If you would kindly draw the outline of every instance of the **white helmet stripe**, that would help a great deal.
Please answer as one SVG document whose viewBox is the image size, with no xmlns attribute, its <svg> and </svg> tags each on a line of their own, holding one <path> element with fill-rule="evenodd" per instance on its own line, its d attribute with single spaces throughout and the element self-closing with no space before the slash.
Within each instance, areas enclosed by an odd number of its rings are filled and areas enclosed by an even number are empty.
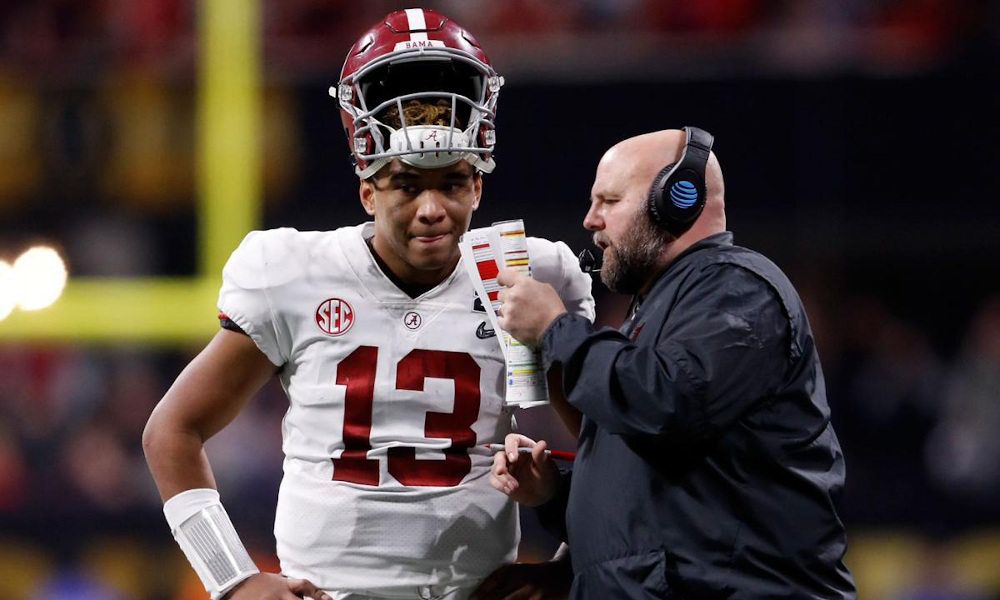
<svg viewBox="0 0 1000 600">
<path fill-rule="evenodd" d="M 406 9 L 405 11 L 407 18 L 410 31 L 410 41 L 428 41 L 428 36 L 426 32 L 414 33 L 414 30 L 423 30 L 427 29 L 425 18 L 423 9 Z"/>
</svg>

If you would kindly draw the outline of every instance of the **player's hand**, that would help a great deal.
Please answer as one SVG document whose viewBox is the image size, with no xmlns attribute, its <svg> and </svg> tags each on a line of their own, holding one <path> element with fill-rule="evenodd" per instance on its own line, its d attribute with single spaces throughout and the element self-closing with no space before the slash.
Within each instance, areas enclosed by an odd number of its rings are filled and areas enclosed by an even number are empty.
<svg viewBox="0 0 1000 600">
<path fill-rule="evenodd" d="M 223 600 L 299 600 L 303 598 L 310 598 L 314 600 L 333 600 L 330 596 L 323 592 L 308 580 L 288 578 L 274 573 L 258 573 L 245 580 L 223 597 Z"/>
<path fill-rule="evenodd" d="M 505 450 L 494 454 L 494 461 L 490 476 L 490 485 L 518 503 L 528 506 L 538 506 L 552 498 L 557 492 L 559 476 L 558 470 L 545 452 L 547 445 L 545 441 L 536 442 L 520 434 L 508 434 L 505 439 Z M 518 447 L 531 448 L 531 453 L 518 453 Z"/>
<path fill-rule="evenodd" d="M 564 600 L 568 598 L 572 580 L 572 571 L 568 560 L 533 564 L 513 564 L 502 566 L 485 579 L 473 593 L 468 600 Z"/>
<path fill-rule="evenodd" d="M 551 285 L 536 281 L 527 275 L 505 268 L 497 278 L 497 282 L 503 287 L 498 294 L 500 305 L 499 326 L 524 345 L 535 346 L 547 327 L 554 319 L 567 310 L 558 294 Z"/>
</svg>

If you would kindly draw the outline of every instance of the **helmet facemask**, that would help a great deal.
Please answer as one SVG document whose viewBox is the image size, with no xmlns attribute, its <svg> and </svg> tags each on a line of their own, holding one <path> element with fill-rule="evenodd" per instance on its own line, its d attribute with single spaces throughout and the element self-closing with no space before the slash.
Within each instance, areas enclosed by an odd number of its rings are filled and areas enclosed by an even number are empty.
<svg viewBox="0 0 1000 600">
<path fill-rule="evenodd" d="M 368 178 L 395 157 L 417 168 L 436 168 L 450 165 L 464 158 L 480 171 L 490 173 L 495 166 L 492 156 L 495 141 L 494 116 L 499 89 L 504 81 L 489 66 L 466 52 L 449 48 L 425 49 L 417 51 L 397 51 L 371 62 L 340 82 L 336 94 L 342 109 L 350 115 L 353 126 L 349 132 L 360 178 Z"/>
</svg>

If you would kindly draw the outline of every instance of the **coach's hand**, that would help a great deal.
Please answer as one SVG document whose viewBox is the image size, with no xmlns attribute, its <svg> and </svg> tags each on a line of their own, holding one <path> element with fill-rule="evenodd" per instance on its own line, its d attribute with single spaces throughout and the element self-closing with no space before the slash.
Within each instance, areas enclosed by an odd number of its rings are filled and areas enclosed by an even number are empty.
<svg viewBox="0 0 1000 600">
<path fill-rule="evenodd" d="M 506 269 L 500 272 L 497 281 L 504 288 L 499 291 L 500 311 L 499 326 L 524 345 L 535 346 L 549 324 L 557 317 L 568 311 L 552 285 L 536 281 L 524 274 Z"/>
<path fill-rule="evenodd" d="M 310 598 L 314 600 L 333 600 L 330 596 L 323 592 L 308 580 L 288 578 L 274 573 L 258 573 L 245 580 L 222 598 L 226 600 L 300 600 L 304 598 Z"/>
<path fill-rule="evenodd" d="M 513 564 L 502 566 L 485 579 L 473 593 L 469 600 L 564 600 L 568 598 L 572 580 L 572 569 L 568 560 L 533 564 Z"/>
<path fill-rule="evenodd" d="M 490 476 L 490 485 L 505 494 L 518 503 L 528 506 L 539 506 L 555 496 L 558 486 L 559 475 L 558 470 L 545 452 L 547 445 L 545 441 L 536 442 L 520 434 L 508 434 L 505 439 L 505 451 L 494 453 L 494 461 Z M 518 447 L 531 448 L 531 453 L 518 453 Z"/>
</svg>

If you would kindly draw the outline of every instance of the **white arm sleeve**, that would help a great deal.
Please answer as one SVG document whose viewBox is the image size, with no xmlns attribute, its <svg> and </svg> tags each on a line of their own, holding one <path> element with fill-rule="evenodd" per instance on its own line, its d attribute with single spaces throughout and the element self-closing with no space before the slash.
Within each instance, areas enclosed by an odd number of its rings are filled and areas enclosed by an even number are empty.
<svg viewBox="0 0 1000 600">
<path fill-rule="evenodd" d="M 208 488 L 186 490 L 165 501 L 163 510 L 173 535 L 212 598 L 216 600 L 246 579 L 259 572 L 239 538 L 216 490 Z"/>
</svg>

